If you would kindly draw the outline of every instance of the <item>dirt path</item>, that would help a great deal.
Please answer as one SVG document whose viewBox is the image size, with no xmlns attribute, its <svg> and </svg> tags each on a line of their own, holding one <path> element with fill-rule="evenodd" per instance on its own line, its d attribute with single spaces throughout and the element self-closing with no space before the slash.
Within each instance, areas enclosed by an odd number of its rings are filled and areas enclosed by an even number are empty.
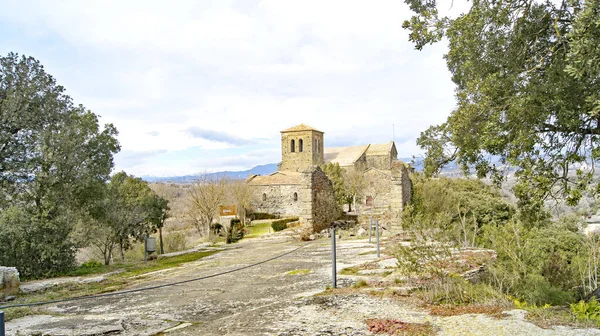
<svg viewBox="0 0 600 336">
<path fill-rule="evenodd" d="M 205 280 L 144 292 L 94 300 L 46 306 L 47 315 L 31 316 L 8 322 L 7 335 L 270 335 L 370 335 L 364 321 L 368 318 L 394 318 L 409 322 L 432 322 L 441 335 L 486 334 L 504 335 L 533 334 L 579 335 L 584 331 L 566 329 L 544 330 L 527 323 L 517 314 L 507 319 L 499 320 L 480 315 L 443 318 L 429 316 L 426 312 L 399 304 L 390 300 L 374 298 L 364 294 L 328 296 L 313 296 L 325 289 L 331 280 L 330 248 L 328 239 L 321 239 L 298 251 L 274 261 L 241 271 Z M 296 248 L 305 243 L 282 239 L 251 239 L 238 242 L 239 249 L 225 251 L 182 267 L 145 275 L 136 286 L 143 287 L 209 275 L 261 261 Z M 373 245 L 364 240 L 341 240 L 338 249 L 338 270 L 374 259 L 374 254 L 361 254 L 373 250 Z M 353 279 L 341 276 L 337 284 L 348 287 Z M 597 330 L 586 330 L 588 334 L 600 334 Z M 311 270 L 297 272 L 289 274 L 293 270 Z"/>
</svg>

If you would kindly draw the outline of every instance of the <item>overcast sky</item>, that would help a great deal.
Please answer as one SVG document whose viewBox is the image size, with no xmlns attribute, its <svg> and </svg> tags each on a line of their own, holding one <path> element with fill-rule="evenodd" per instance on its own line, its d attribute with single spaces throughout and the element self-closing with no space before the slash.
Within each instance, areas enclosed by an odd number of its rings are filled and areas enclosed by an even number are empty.
<svg viewBox="0 0 600 336">
<path fill-rule="evenodd" d="M 235 1 L 20 1 L 0 0 L 0 55 L 11 51 L 38 58 L 74 100 L 101 116 L 101 123 L 113 123 L 117 128 L 122 149 L 115 159 L 116 169 L 137 175 L 169 176 L 223 170 L 244 170 L 256 165 L 280 162 L 280 130 L 302 123 L 325 131 L 325 147 L 380 143 L 392 140 L 394 124 L 396 145 L 401 158 L 421 153 L 415 143 L 417 136 L 430 125 L 443 122 L 455 106 L 454 87 L 443 58 L 447 47 L 444 42 L 416 52 L 401 24 L 412 15 L 402 0 L 378 1 L 286 1 L 280 0 L 258 1 L 243 0 Z M 460 12 L 455 5 L 450 14 Z"/>
</svg>

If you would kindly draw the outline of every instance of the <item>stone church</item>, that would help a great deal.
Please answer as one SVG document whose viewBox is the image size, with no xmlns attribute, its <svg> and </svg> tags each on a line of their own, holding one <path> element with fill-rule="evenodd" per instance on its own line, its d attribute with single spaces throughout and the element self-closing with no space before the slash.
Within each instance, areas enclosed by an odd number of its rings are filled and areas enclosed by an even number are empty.
<svg viewBox="0 0 600 336">
<path fill-rule="evenodd" d="M 297 126 L 281 131 L 281 143 L 282 159 L 277 172 L 265 176 L 255 175 L 249 176 L 246 182 L 253 190 L 252 208 L 256 211 L 286 216 L 298 216 L 304 224 L 326 224 L 335 219 L 340 213 L 334 197 L 332 183 L 319 166 L 331 162 L 337 163 L 344 169 L 362 171 L 366 181 L 374 181 L 378 183 L 366 183 L 365 196 L 361 204 L 356 206 L 363 212 L 381 213 L 386 212 L 395 214 L 390 224 L 399 221 L 399 214 L 410 199 L 411 187 L 407 166 L 397 159 L 397 152 L 394 142 L 383 144 L 372 144 L 361 146 L 324 148 L 324 133 L 306 125 L 302 124 Z"/>
</svg>

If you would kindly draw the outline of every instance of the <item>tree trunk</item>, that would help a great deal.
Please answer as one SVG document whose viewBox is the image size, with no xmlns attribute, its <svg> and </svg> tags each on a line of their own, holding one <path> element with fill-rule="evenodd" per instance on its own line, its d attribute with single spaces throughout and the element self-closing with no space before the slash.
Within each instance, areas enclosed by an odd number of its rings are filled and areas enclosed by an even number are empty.
<svg viewBox="0 0 600 336">
<path fill-rule="evenodd" d="M 119 241 L 119 250 L 121 258 L 122 263 L 123 262 L 125 261 L 124 256 L 123 241 L 121 238 Z"/>
<path fill-rule="evenodd" d="M 159 233 L 160 247 L 160 253 L 161 255 L 164 254 L 163 240 L 162 231 L 162 225 L 159 229 Z"/>
</svg>

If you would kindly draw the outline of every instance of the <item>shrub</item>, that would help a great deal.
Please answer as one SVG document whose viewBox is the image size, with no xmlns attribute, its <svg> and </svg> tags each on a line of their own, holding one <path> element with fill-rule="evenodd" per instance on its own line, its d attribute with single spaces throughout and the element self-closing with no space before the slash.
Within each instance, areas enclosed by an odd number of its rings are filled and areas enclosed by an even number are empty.
<svg viewBox="0 0 600 336">
<path fill-rule="evenodd" d="M 230 227 L 228 231 L 227 242 L 228 244 L 236 242 L 242 239 L 244 236 L 245 231 L 244 226 L 240 219 L 232 219 L 230 223 Z"/>
<path fill-rule="evenodd" d="M 0 265 L 17 267 L 22 279 L 28 279 L 55 276 L 65 274 L 74 269 L 76 265 L 75 254 L 76 250 L 74 244 L 70 238 L 71 228 L 68 218 L 59 217 L 51 219 L 39 219 L 20 209 L 13 207 L 0 213 Z"/>
<path fill-rule="evenodd" d="M 592 297 L 588 302 L 582 300 L 575 304 L 570 304 L 570 309 L 577 319 L 583 321 L 587 320 L 594 321 L 600 326 L 600 304 L 597 300 L 596 297 Z"/>
<path fill-rule="evenodd" d="M 420 297 L 426 302 L 430 304 L 443 304 L 458 305 L 481 304 L 494 304 L 505 303 L 504 295 L 489 285 L 484 283 L 473 284 L 459 277 L 452 277 L 444 281 L 437 281 L 430 284 L 424 289 L 420 291 Z"/>
<path fill-rule="evenodd" d="M 292 217 L 290 218 L 286 218 L 274 221 L 273 221 L 271 225 L 273 229 L 275 232 L 280 231 L 281 231 L 287 228 L 287 224 L 293 222 L 297 221 L 300 219 L 297 217 Z"/>
<path fill-rule="evenodd" d="M 178 232 L 174 232 L 164 236 L 164 243 L 165 253 L 177 252 L 181 251 L 186 250 L 187 246 L 187 240 L 185 234 Z"/>
<path fill-rule="evenodd" d="M 273 219 L 277 219 L 280 217 L 277 215 L 267 213 L 257 212 L 253 212 L 255 213 L 251 213 L 247 216 L 252 220 L 258 220 Z"/>
</svg>

